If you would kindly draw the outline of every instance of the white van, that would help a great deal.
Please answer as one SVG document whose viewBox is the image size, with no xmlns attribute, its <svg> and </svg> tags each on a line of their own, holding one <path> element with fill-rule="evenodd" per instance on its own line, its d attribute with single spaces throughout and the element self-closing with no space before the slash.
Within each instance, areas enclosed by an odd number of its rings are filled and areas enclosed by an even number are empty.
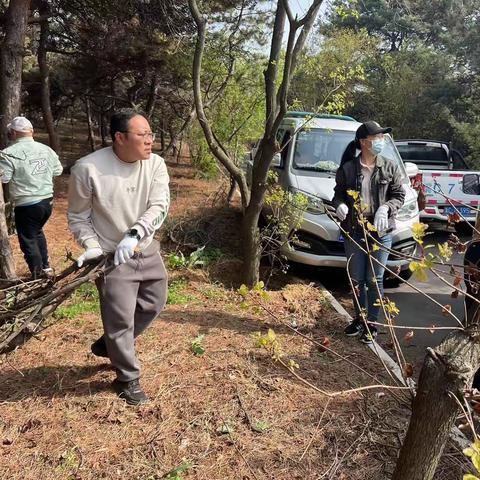
<svg viewBox="0 0 480 480">
<path fill-rule="evenodd" d="M 327 267 L 346 267 L 346 261 L 343 238 L 338 225 L 325 212 L 335 217 L 335 210 L 332 205 L 335 183 L 335 173 L 340 163 L 342 155 L 349 142 L 353 140 L 360 123 L 348 116 L 322 115 L 305 112 L 288 112 L 277 132 L 277 141 L 284 147 L 281 152 L 275 156 L 272 167 L 277 172 L 280 185 L 286 190 L 302 192 L 309 200 L 309 206 L 304 214 L 302 224 L 289 243 L 283 247 L 281 253 L 291 261 L 309 265 Z M 410 184 L 409 176 L 413 176 L 419 171 L 415 165 L 408 165 L 409 175 L 391 137 L 385 135 L 386 145 L 381 154 L 397 163 L 404 177 L 405 199 L 403 207 L 398 211 L 396 218 L 396 229 L 392 232 L 393 250 L 410 255 L 415 254 L 416 244 L 412 236 L 411 226 L 420 219 L 417 204 L 417 194 Z M 407 280 L 412 273 L 408 268 L 409 261 L 391 255 L 387 263 L 390 268 L 401 267 L 400 277 Z M 253 150 L 247 161 L 247 175 L 251 170 L 254 154 Z"/>
</svg>

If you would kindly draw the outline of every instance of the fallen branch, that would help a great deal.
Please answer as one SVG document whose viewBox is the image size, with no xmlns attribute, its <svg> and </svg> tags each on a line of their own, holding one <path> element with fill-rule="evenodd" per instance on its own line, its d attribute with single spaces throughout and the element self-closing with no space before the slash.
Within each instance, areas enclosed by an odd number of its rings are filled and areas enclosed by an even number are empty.
<svg viewBox="0 0 480 480">
<path fill-rule="evenodd" d="M 94 281 L 113 267 L 107 267 L 107 257 L 101 257 L 79 268 L 73 263 L 56 276 L 34 280 L 24 281 L 17 279 L 13 281 L 4 281 L 3 286 L 0 290 L 0 297 L 2 301 L 0 308 L 0 354 L 9 352 L 24 344 L 31 338 L 51 324 L 46 321 L 60 304 L 67 300 L 75 290 L 85 283 Z M 66 257 L 72 260 L 71 256 Z"/>
</svg>

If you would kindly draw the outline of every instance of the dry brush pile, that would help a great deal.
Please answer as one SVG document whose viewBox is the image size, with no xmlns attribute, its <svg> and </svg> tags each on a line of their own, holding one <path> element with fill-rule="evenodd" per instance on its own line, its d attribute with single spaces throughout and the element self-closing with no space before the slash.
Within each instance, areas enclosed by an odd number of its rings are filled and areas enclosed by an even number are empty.
<svg viewBox="0 0 480 480">
<path fill-rule="evenodd" d="M 69 253 L 68 257 L 73 263 L 58 274 L 50 277 L 33 280 L 0 280 L 0 354 L 9 352 L 22 345 L 54 322 L 55 320 L 51 315 L 63 302 L 69 298 L 76 289 L 86 282 L 93 282 L 107 270 L 107 258 L 105 257 L 87 264 L 79 269 Z"/>
</svg>

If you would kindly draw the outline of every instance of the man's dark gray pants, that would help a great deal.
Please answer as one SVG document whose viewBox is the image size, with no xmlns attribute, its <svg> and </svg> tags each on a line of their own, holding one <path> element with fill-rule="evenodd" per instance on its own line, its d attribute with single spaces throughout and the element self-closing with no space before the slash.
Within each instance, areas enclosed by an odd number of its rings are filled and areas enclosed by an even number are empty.
<svg viewBox="0 0 480 480">
<path fill-rule="evenodd" d="M 167 292 L 167 273 L 162 259 L 159 252 L 159 245 L 158 241 L 154 241 L 142 252 L 138 253 L 126 263 L 118 266 L 96 282 L 99 292 L 101 312 L 106 346 L 109 357 L 117 373 L 118 380 L 124 382 L 140 378 L 140 366 L 135 351 L 135 338 L 143 332 L 161 312 L 166 304 Z"/>
</svg>

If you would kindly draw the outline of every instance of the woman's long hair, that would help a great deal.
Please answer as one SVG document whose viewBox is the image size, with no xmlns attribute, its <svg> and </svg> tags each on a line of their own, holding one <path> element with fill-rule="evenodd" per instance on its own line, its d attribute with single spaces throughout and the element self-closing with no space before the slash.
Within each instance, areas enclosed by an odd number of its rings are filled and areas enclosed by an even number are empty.
<svg viewBox="0 0 480 480">
<path fill-rule="evenodd" d="M 357 149 L 360 149 L 360 143 L 358 139 L 355 139 L 348 144 L 342 156 L 341 160 L 340 167 L 344 165 L 344 163 L 348 162 L 355 159 Z"/>
</svg>

